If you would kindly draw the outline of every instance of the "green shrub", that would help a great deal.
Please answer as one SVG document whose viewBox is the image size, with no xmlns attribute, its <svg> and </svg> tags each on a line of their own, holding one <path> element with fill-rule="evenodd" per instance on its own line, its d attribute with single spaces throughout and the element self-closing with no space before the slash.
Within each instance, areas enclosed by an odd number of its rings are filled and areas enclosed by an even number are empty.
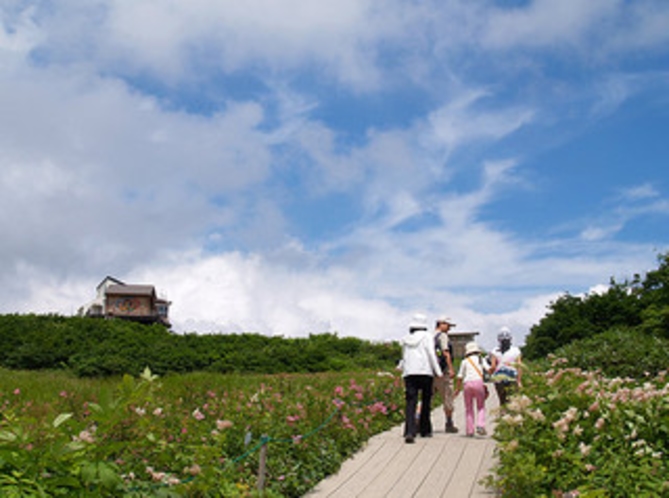
<svg viewBox="0 0 669 498">
<path fill-rule="evenodd" d="M 569 366 L 577 367 L 587 371 L 599 370 L 608 377 L 631 377 L 639 379 L 656 375 L 669 366 L 669 340 L 651 335 L 632 328 L 616 328 L 600 334 L 574 342 L 557 350 L 556 355 L 567 360 Z"/>
<path fill-rule="evenodd" d="M 524 497 L 554 497 L 577 496 L 585 498 L 669 497 L 669 412 L 667 371 L 643 380 L 604 377 L 600 372 L 587 372 L 566 365 L 566 360 L 558 359 L 546 370 L 527 364 L 521 393 L 513 397 L 497 421 L 494 437 L 498 443 L 497 450 L 498 462 L 488 483 L 501 491 L 503 496 Z"/>
</svg>

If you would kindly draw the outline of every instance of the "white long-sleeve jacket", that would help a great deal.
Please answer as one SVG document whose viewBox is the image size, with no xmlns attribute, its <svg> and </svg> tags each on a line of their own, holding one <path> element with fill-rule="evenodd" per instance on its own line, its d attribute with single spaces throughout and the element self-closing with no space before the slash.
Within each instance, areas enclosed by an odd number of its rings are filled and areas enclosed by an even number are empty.
<svg viewBox="0 0 669 498">
<path fill-rule="evenodd" d="M 409 334 L 402 338 L 401 343 L 403 351 L 403 358 L 401 364 L 404 377 L 411 375 L 419 375 L 442 376 L 442 371 L 439 365 L 434 346 L 433 334 L 425 330 L 418 330 Z"/>
</svg>

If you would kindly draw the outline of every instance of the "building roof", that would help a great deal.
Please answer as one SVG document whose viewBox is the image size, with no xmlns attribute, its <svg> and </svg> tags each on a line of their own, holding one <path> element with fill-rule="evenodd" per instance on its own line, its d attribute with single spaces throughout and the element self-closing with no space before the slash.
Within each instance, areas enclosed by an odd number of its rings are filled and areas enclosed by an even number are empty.
<svg viewBox="0 0 669 498">
<path fill-rule="evenodd" d="M 154 286 L 150 285 L 112 285 L 107 288 L 106 295 L 113 295 L 150 296 L 155 295 L 155 290 Z"/>
<path fill-rule="evenodd" d="M 96 290 L 99 290 L 105 283 L 109 282 L 113 284 L 124 285 L 126 285 L 121 281 L 115 278 L 110 276 L 106 276 L 96 287 Z"/>
</svg>

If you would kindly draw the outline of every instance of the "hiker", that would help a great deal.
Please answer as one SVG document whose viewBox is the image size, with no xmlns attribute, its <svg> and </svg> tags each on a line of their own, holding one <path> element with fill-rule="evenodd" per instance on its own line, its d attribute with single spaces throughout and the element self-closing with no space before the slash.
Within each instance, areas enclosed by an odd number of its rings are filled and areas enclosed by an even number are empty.
<svg viewBox="0 0 669 498">
<path fill-rule="evenodd" d="M 486 423 L 485 402 L 487 395 L 487 387 L 484 382 L 485 372 L 490 372 L 490 366 L 485 358 L 482 357 L 481 352 L 478 346 L 475 342 L 468 342 L 465 347 L 465 356 L 461 363 L 456 379 L 456 384 L 455 395 L 457 396 L 464 389 L 465 418 L 466 422 L 466 437 L 473 437 L 475 433 L 482 436 L 487 434 L 485 427 Z M 474 410 L 474 404 L 476 401 L 476 416 Z"/>
<path fill-rule="evenodd" d="M 498 336 L 498 346 L 491 352 L 492 360 L 492 375 L 491 379 L 494 383 L 499 400 L 500 407 L 506 405 L 510 396 L 516 388 L 521 387 L 521 352 L 519 348 L 512 345 L 512 336 L 509 328 L 505 326 L 500 329 Z"/>
<path fill-rule="evenodd" d="M 433 378 L 442 376 L 442 372 L 435 352 L 432 334 L 428 331 L 427 318 L 421 314 L 415 314 L 409 326 L 409 332 L 401 341 L 403 356 L 400 365 L 402 369 L 405 386 L 405 398 L 406 402 L 404 435 L 406 443 L 414 443 L 418 432 L 423 437 L 432 437 L 431 410 L 431 400 L 433 392 Z M 421 409 L 418 422 L 415 417 L 420 392 Z"/>
<path fill-rule="evenodd" d="M 453 381 L 455 374 L 453 367 L 452 347 L 448 335 L 450 328 L 457 326 L 449 317 L 441 316 L 436 320 L 434 340 L 436 353 L 439 360 L 439 365 L 443 373 L 443 377 L 437 377 L 434 381 L 435 389 L 439 394 L 443 401 L 443 407 L 446 419 L 445 430 L 446 433 L 458 433 L 458 428 L 454 425 L 453 418 L 454 404 L 453 385 Z"/>
</svg>

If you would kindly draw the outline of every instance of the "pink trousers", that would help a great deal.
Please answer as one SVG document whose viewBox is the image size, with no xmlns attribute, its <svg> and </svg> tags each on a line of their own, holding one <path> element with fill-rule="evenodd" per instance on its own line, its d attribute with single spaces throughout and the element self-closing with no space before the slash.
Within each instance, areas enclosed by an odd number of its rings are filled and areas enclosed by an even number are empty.
<svg viewBox="0 0 669 498">
<path fill-rule="evenodd" d="M 466 435 L 473 435 L 475 431 L 475 427 L 480 427 L 485 428 L 486 423 L 485 404 L 485 387 L 482 380 L 469 381 L 464 383 L 464 398 L 465 408 L 466 430 Z M 474 404 L 476 400 L 476 417 L 475 419 Z"/>
</svg>

